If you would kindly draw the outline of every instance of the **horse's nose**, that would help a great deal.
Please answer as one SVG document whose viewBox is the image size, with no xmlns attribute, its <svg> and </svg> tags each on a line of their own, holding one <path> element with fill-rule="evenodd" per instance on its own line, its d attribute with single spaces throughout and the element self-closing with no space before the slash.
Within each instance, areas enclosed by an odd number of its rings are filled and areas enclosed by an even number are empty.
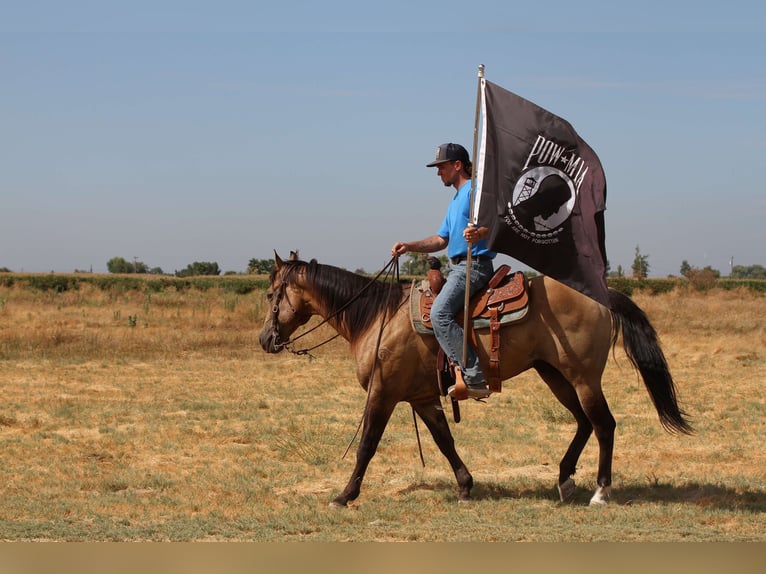
<svg viewBox="0 0 766 574">
<path fill-rule="evenodd" d="M 262 331 L 259 336 L 259 341 L 262 349 L 268 353 L 273 351 L 273 346 L 272 344 L 273 336 L 270 330 L 264 327 Z"/>
<path fill-rule="evenodd" d="M 259 337 L 260 344 L 263 350 L 268 353 L 276 353 L 278 352 L 283 348 L 276 345 L 276 332 L 272 328 L 270 323 L 265 325 Z"/>
</svg>

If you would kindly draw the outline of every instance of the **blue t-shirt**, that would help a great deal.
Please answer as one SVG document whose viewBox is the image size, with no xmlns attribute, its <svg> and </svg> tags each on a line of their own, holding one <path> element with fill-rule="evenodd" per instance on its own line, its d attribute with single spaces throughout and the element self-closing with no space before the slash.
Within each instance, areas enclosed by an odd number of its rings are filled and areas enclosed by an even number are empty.
<svg viewBox="0 0 766 574">
<path fill-rule="evenodd" d="M 448 257 L 452 259 L 456 257 L 465 257 L 468 249 L 468 244 L 463 235 L 463 231 L 468 225 L 470 214 L 470 202 L 471 182 L 469 179 L 459 188 L 450 203 L 445 217 L 437 233 L 441 237 L 448 241 Z M 487 255 L 494 258 L 496 253 L 488 249 L 484 239 L 473 244 L 472 257 Z"/>
</svg>

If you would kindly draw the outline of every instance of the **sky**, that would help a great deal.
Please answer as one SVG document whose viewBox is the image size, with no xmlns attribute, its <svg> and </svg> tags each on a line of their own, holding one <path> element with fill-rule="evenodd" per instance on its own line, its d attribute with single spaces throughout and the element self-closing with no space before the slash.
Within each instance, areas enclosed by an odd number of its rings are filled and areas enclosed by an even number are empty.
<svg viewBox="0 0 766 574">
<path fill-rule="evenodd" d="M 118 256 L 172 273 L 196 261 L 217 262 L 223 271 L 245 272 L 250 259 L 268 259 L 298 249 L 302 258 L 373 273 L 387 264 L 394 242 L 420 239 L 436 233 L 452 194 L 426 165 L 440 143 L 455 141 L 472 150 L 478 66 L 484 64 L 486 78 L 568 120 L 598 154 L 607 178 L 606 245 L 610 269 L 629 272 L 637 251 L 647 257 L 650 276 L 678 275 L 682 261 L 728 274 L 732 265 L 764 264 L 766 197 L 762 176 L 766 162 L 766 7 L 760 0 L 723 2 L 550 0 L 544 2 L 492 1 L 226 1 L 0 1 L 0 266 L 19 272 L 106 271 L 107 261 Z"/>
</svg>

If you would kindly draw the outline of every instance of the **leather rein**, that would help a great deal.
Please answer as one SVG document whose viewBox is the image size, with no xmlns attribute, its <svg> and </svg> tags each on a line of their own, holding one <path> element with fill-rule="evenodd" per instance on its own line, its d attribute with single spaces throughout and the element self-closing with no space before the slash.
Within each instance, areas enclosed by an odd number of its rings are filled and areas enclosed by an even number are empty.
<svg viewBox="0 0 766 574">
<path fill-rule="evenodd" d="M 311 358 L 316 358 L 309 352 L 330 342 L 341 335 L 338 333 L 313 346 L 302 349 L 295 349 L 295 342 L 321 327 L 337 316 L 354 302 L 385 273 L 387 277 L 393 274 L 393 280 L 398 283 L 399 277 L 398 256 L 395 256 L 349 300 L 325 318 L 319 323 L 295 337 L 290 337 L 285 341 L 281 340 L 278 329 L 278 317 L 281 300 L 285 299 L 294 313 L 295 309 L 286 292 L 288 275 L 293 268 L 288 261 L 281 275 L 281 284 L 271 309 L 271 324 L 273 339 L 273 345 L 278 349 L 282 348 L 296 355 L 307 355 Z"/>
<path fill-rule="evenodd" d="M 399 283 L 399 276 L 398 255 L 395 255 L 356 295 L 316 325 L 296 337 L 281 342 L 278 330 L 278 316 L 281 299 L 285 298 L 292 311 L 296 311 L 286 293 L 288 273 L 292 270 L 292 267 L 283 269 L 280 287 L 271 309 L 271 321 L 274 347 L 283 348 L 296 355 L 307 355 L 312 358 L 311 351 L 337 338 L 341 334 L 337 333 L 323 342 L 308 348 L 297 350 L 294 347 L 295 342 L 325 324 L 338 315 L 355 301 L 373 284 L 383 275 L 389 280 L 391 287 Z M 386 319 L 384 315 L 378 335 L 374 357 L 368 381 L 365 408 L 361 419 L 353 436 L 341 458 L 345 458 L 359 433 L 364 423 L 368 408 L 374 375 L 377 366 L 378 352 Z M 412 407 L 413 421 L 421 464 L 425 465 L 417 419 L 414 407 Z"/>
</svg>

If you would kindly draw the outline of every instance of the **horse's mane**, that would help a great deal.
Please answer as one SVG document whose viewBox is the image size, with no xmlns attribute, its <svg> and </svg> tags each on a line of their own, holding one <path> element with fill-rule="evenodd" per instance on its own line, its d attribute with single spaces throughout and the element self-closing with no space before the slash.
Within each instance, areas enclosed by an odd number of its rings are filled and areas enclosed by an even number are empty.
<svg viewBox="0 0 766 574">
<path fill-rule="evenodd" d="M 298 274 L 304 274 L 306 287 L 311 289 L 319 304 L 330 314 L 338 312 L 337 316 L 339 323 L 352 337 L 365 332 L 376 319 L 386 310 L 390 317 L 400 305 L 402 292 L 399 286 L 381 282 L 334 266 L 320 264 L 314 258 L 309 262 L 293 260 L 284 262 L 282 280 L 289 284 L 295 283 Z M 277 272 L 275 268 L 270 276 L 273 283 Z"/>
</svg>

